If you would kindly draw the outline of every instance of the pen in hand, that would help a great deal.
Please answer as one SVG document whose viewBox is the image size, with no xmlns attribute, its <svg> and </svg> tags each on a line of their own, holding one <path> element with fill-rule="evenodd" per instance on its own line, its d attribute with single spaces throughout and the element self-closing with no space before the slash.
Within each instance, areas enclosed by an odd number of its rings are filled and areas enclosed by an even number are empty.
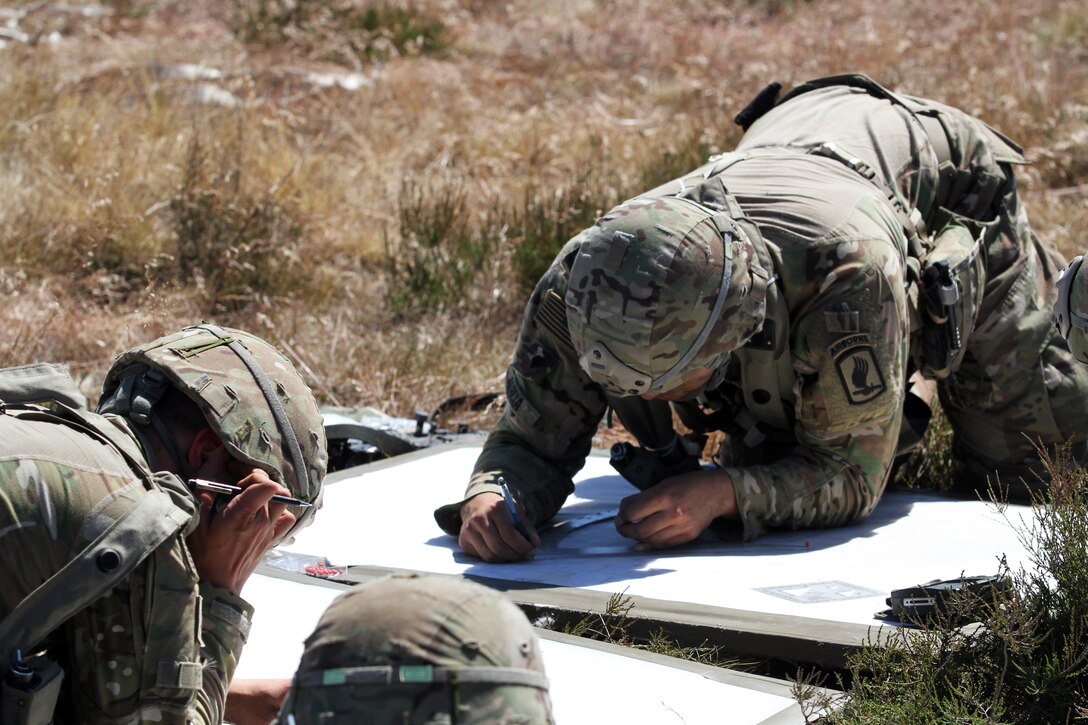
<svg viewBox="0 0 1088 725">
<path fill-rule="evenodd" d="M 242 487 L 210 481 L 199 479 L 190 479 L 188 482 L 189 486 L 196 490 L 208 491 L 233 497 L 242 491 Z M 313 505 L 309 502 L 287 496 L 277 494 L 272 496 L 270 500 L 276 502 L 299 507 L 307 508 Z"/>
<path fill-rule="evenodd" d="M 508 510 L 511 515 L 515 527 L 522 536 L 528 540 L 530 537 L 522 519 L 519 513 L 515 502 L 508 486 L 503 477 L 499 475 L 497 482 L 501 489 L 504 500 Z"/>
</svg>

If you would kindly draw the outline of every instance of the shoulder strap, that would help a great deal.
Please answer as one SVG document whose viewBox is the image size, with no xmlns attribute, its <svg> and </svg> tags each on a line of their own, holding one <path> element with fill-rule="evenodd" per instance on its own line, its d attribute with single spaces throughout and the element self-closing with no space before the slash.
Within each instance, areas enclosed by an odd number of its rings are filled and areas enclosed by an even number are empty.
<svg viewBox="0 0 1088 725">
<path fill-rule="evenodd" d="M 859 88 L 878 98 L 883 98 L 909 108 L 904 98 L 886 88 L 866 75 L 859 73 L 849 73 L 829 76 L 811 80 L 795 87 L 779 99 L 775 105 L 780 105 L 797 96 L 815 90 L 835 86 L 845 86 Z"/>
<path fill-rule="evenodd" d="M 792 425 L 787 410 L 792 409 L 794 401 L 794 385 L 796 378 L 788 345 L 790 327 L 788 307 L 779 288 L 778 279 L 776 274 L 766 290 L 766 318 L 763 329 L 744 346 L 733 353 L 741 367 L 741 380 L 745 406 L 755 420 L 784 431 L 791 431 Z M 746 443 L 758 444 L 746 439 Z"/>
<path fill-rule="evenodd" d="M 160 489 L 134 442 L 108 421 L 88 412 L 57 404 L 52 411 L 32 406 L 1 406 L 0 412 L 22 419 L 44 421 L 73 428 L 114 448 L 143 480 L 147 490 L 137 503 L 126 512 L 97 539 L 21 601 L 0 623 L 0 657 L 12 657 L 17 649 L 25 653 L 72 616 L 106 594 L 133 571 L 149 554 L 189 524 L 193 515 L 179 507 L 168 493 Z"/>
<path fill-rule="evenodd" d="M 926 251 L 927 230 L 921 212 L 916 208 L 908 208 L 896 190 L 890 185 L 885 183 L 874 170 L 859 158 L 846 154 L 833 143 L 827 141 L 809 149 L 809 153 L 838 161 L 865 179 L 882 192 L 887 199 L 907 239 L 909 259 L 918 260 L 924 259 Z M 909 266 L 912 272 L 918 273 L 914 266 Z"/>
<path fill-rule="evenodd" d="M 947 191 L 949 184 L 947 177 L 950 169 L 954 169 L 951 147 L 947 133 L 933 108 L 909 96 L 901 95 L 891 91 L 864 74 L 852 73 L 829 76 L 812 80 L 797 86 L 777 101 L 776 106 L 781 105 L 798 96 L 814 90 L 837 86 L 858 88 L 877 98 L 884 99 L 905 109 L 918 123 L 933 149 L 937 163 L 939 177 L 936 195 L 939 200 L 943 190 Z M 827 157 L 842 163 L 866 179 L 882 191 L 889 201 L 908 239 L 909 257 L 915 260 L 925 259 L 927 232 L 921 212 L 916 208 L 909 208 L 894 187 L 888 184 L 872 169 L 860 159 L 846 154 L 833 143 L 824 143 L 810 149 L 810 153 Z M 909 267 L 914 274 L 918 274 L 917 263 Z"/>
<path fill-rule="evenodd" d="M 73 428 L 115 449 L 124 459 L 131 469 L 139 474 L 149 489 L 156 487 L 149 467 L 138 447 L 132 439 L 102 416 L 60 404 L 49 410 L 35 406 L 5 406 L 2 412 L 15 417 L 52 423 Z"/>
<path fill-rule="evenodd" d="M 26 653 L 72 616 L 106 594 L 133 571 L 145 558 L 188 523 L 189 516 L 175 505 L 169 495 L 158 490 L 148 492 L 101 536 L 20 602 L 0 624 L 0 654 L 9 661 L 17 649 Z"/>
<path fill-rule="evenodd" d="M 743 347 L 733 351 L 732 355 L 741 366 L 741 382 L 746 409 L 755 420 L 787 432 L 793 428 L 786 410 L 793 408 L 795 375 L 789 350 L 790 324 L 788 306 L 779 286 L 777 270 L 782 267 L 777 250 L 764 239 L 758 226 L 747 217 L 733 195 L 726 192 L 726 203 L 734 219 L 744 226 L 756 252 L 758 264 L 753 263 L 752 288 L 766 286 L 760 292 L 765 296 L 766 306 L 764 325 Z M 725 165 L 718 172 L 745 157 L 731 158 L 724 154 Z M 759 442 L 747 439 L 747 443 L 754 445 Z"/>
</svg>

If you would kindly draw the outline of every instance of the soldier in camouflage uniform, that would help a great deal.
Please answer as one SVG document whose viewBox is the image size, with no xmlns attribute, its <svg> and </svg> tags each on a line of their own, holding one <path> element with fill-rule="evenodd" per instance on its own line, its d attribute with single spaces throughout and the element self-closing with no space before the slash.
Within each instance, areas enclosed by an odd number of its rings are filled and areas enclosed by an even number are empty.
<svg viewBox="0 0 1088 725">
<path fill-rule="evenodd" d="M 317 506 L 327 462 L 322 420 L 312 394 L 290 363 L 264 341 L 242 332 L 202 324 L 159 339 L 121 355 L 109 370 L 97 414 L 89 411 L 66 373 L 57 366 L 34 365 L 0 372 L 0 579 L 0 636 L 7 668 L 16 656 L 44 650 L 65 672 L 55 714 L 57 723 L 219 723 L 223 719 L 226 693 L 251 621 L 252 609 L 238 594 L 266 550 L 294 528 L 308 522 Z M 232 498 L 192 490 L 182 481 L 192 478 L 239 485 L 244 490 Z M 315 503 L 310 509 L 271 501 L 276 493 Z"/>
<path fill-rule="evenodd" d="M 891 93 L 864 76 L 850 75 L 810 81 L 777 102 L 763 94 L 742 114 L 747 131 L 735 151 L 715 157 L 698 170 L 616 207 L 564 246 L 529 301 L 512 363 L 506 375 L 508 406 L 480 455 L 464 499 L 435 511 L 437 521 L 467 552 L 493 562 L 530 557 L 539 541 L 532 526 L 520 536 L 502 502 L 496 480 L 502 475 L 533 526 L 551 519 L 572 489 L 572 477 L 582 466 L 598 423 L 610 405 L 644 446 L 664 455 L 679 443 L 654 407 L 667 402 L 690 429 L 728 433 L 713 468 L 676 475 L 622 501 L 616 528 L 646 549 L 689 542 L 710 525 L 749 540 L 770 529 L 837 526 L 864 519 L 879 502 L 895 458 L 918 438 L 902 427 L 911 376 L 935 380 L 967 484 L 982 491 L 993 481 L 1018 494 L 1040 469 L 1035 443 L 1051 448 L 1069 441 L 1079 460 L 1085 460 L 1084 408 L 1088 379 L 1048 320 L 1060 259 L 1033 235 L 1017 195 L 1012 166 L 1025 162 L 1019 148 L 979 120 L 937 102 Z"/>
<path fill-rule="evenodd" d="M 307 641 L 300 665 L 277 721 L 278 725 L 385 723 L 452 725 L 545 725 L 552 722 L 551 707 L 538 639 L 522 611 L 499 593 L 481 585 L 455 578 L 407 574 L 393 576 L 356 587 L 332 603 Z"/>
</svg>

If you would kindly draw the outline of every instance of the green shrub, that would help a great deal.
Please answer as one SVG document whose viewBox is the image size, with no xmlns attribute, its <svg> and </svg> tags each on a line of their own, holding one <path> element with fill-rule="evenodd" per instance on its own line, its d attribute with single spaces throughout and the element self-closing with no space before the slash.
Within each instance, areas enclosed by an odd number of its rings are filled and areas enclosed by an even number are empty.
<svg viewBox="0 0 1088 725">
<path fill-rule="evenodd" d="M 576 175 L 573 179 L 549 192 L 533 185 L 527 186 L 522 207 L 509 213 L 509 235 L 513 244 L 511 263 L 511 275 L 519 292 L 523 298 L 528 296 L 564 244 L 582 230 L 592 225 L 599 216 L 621 201 L 618 191 L 603 181 L 600 173 L 588 169 Z"/>
<path fill-rule="evenodd" d="M 827 718 L 832 723 L 1066 723 L 1088 717 L 1088 491 L 1088 474 L 1063 457 L 1056 460 L 1042 454 L 1052 477 L 1049 500 L 1033 506 L 1028 522 L 1013 521 L 1029 554 L 1028 568 L 1008 573 L 1012 585 L 991 604 L 964 595 L 954 601 L 947 615 L 928 628 L 894 630 L 883 645 L 863 648 L 850 661 L 850 683 L 838 710 Z M 981 626 L 960 629 L 955 623 L 976 618 Z"/>
<path fill-rule="evenodd" d="M 232 27 L 236 37 L 245 42 L 271 47 L 290 47 L 305 55 L 338 62 L 351 66 L 362 60 L 383 60 L 406 55 L 438 55 L 448 48 L 448 32 L 444 22 L 425 6 L 410 0 L 402 1 L 357 2 L 350 0 L 236 0 L 232 4 Z"/>
<path fill-rule="evenodd" d="M 678 144 L 667 147 L 658 154 L 644 161 L 638 171 L 639 184 L 642 190 L 649 190 L 681 176 L 703 165 L 719 146 L 723 139 L 711 139 L 709 134 L 700 126 L 696 126 L 683 135 Z"/>
<path fill-rule="evenodd" d="M 702 124 L 675 144 L 639 164 L 632 179 L 601 156 L 561 183 L 546 187 L 530 178 L 518 202 L 492 205 L 490 215 L 481 220 L 469 219 L 470 207 L 462 191 L 442 181 L 424 188 L 411 181 L 404 182 L 400 199 L 400 244 L 387 246 L 390 300 L 395 311 L 402 314 L 432 306 L 446 307 L 469 298 L 470 280 L 502 286 L 522 300 L 529 295 L 562 246 L 616 204 L 703 165 L 715 148 Z M 491 270 L 480 264 L 485 259 L 495 263 Z M 599 141 L 591 145 L 599 151 Z"/>
<path fill-rule="evenodd" d="M 475 220 L 469 211 L 467 186 L 463 180 L 442 180 L 423 183 L 407 178 L 402 184 L 398 202 L 400 235 L 398 244 L 386 244 L 387 271 L 390 287 L 389 301 L 394 312 L 403 316 L 417 315 L 427 310 L 476 308 L 489 298 L 498 258 L 501 229 L 488 216 Z"/>
<path fill-rule="evenodd" d="M 275 187 L 256 193 L 246 190 L 242 183 L 241 148 L 217 148 L 221 155 L 214 160 L 198 138 L 194 136 L 182 182 L 167 206 L 175 244 L 172 262 L 160 268 L 159 276 L 178 283 L 202 286 L 209 310 L 237 310 L 260 300 L 319 296 L 320 284 L 312 260 L 304 260 L 305 237 L 303 224 L 290 199 L 280 199 Z"/>
</svg>

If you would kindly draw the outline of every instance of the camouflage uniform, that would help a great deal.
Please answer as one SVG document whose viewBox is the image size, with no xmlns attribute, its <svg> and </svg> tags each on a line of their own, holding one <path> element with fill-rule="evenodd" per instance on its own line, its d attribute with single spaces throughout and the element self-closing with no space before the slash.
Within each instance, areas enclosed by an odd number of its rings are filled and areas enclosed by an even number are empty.
<svg viewBox="0 0 1088 725">
<path fill-rule="evenodd" d="M 154 552 L 115 592 L 80 611 L 45 642 L 65 671 L 65 691 L 58 704 L 57 723 L 90 723 L 154 721 L 219 723 L 226 692 L 253 611 L 247 603 L 227 591 L 198 581 L 197 573 L 183 540 L 179 537 Z M 125 511 L 146 491 L 141 479 L 115 450 L 62 424 L 21 420 L 0 414 L 0 500 L 0 545 L 5 553 L 0 568 L 7 583 L 0 591 L 0 615 L 7 616 L 20 601 L 95 539 L 103 528 Z M 159 678 L 159 662 L 206 663 L 200 689 Z"/>
<path fill-rule="evenodd" d="M 478 460 L 465 499 L 497 487 L 502 474 L 536 525 L 552 517 L 572 490 L 571 478 L 583 465 L 591 439 L 609 403 L 622 412 L 637 391 L 618 393 L 603 386 L 579 346 L 584 330 L 609 326 L 604 314 L 620 305 L 626 317 L 673 322 L 654 327 L 644 344 L 673 362 L 680 351 L 669 350 L 668 335 L 690 340 L 718 282 L 689 266 L 684 275 L 666 273 L 644 285 L 645 269 L 625 271 L 621 252 L 615 270 L 578 271 L 579 255 L 607 261 L 609 239 L 639 240 L 684 235 L 675 224 L 678 197 L 712 209 L 730 205 L 726 218 L 755 225 L 759 231 L 731 238 L 735 266 L 749 266 L 751 277 L 732 280 L 750 299 L 712 313 L 722 316 L 699 359 L 691 362 L 718 370 L 712 384 L 695 399 L 672 404 L 683 421 L 696 430 L 725 430 L 729 434 L 718 459 L 734 482 L 742 537 L 750 539 L 770 528 L 837 526 L 867 517 L 882 495 L 893 461 L 900 451 L 905 382 L 914 370 L 939 381 L 940 400 L 955 432 L 955 450 L 972 485 L 986 489 L 986 477 L 996 475 L 1005 486 L 1032 479 L 1039 464 L 1032 440 L 1051 446 L 1070 441 L 1082 461 L 1085 450 L 1082 408 L 1088 394 L 1088 375 L 1077 367 L 1049 320 L 1058 259 L 1037 241 L 1020 206 L 1011 166 L 1024 160 L 1015 146 L 972 116 L 925 99 L 894 96 L 860 75 L 817 81 L 797 89 L 755 121 L 733 153 L 712 158 L 704 168 L 629 201 L 568 242 L 531 295 L 507 380 L 508 406 Z M 745 315 L 763 316 L 762 301 L 747 286 L 768 278 L 788 321 L 782 344 L 788 373 L 778 400 L 755 386 L 756 352 L 785 332 L 768 325 L 757 333 Z M 930 301 L 920 283 L 926 264 L 946 259 L 960 290 L 950 310 Z M 449 534 L 460 530 L 459 502 L 436 510 L 436 519 Z M 675 292 L 703 276 L 704 295 Z M 642 443 L 654 449 L 665 441 L 635 430 Z M 585 294 L 617 297 L 596 309 Z M 948 343 L 951 318 L 960 336 L 956 350 Z M 723 262 L 706 252 L 706 264 L 716 271 Z M 670 311 L 658 309 L 663 294 L 675 303 Z"/>
<path fill-rule="evenodd" d="M 246 345 L 275 382 L 293 427 L 306 435 L 301 448 L 310 473 L 301 485 L 282 459 L 292 460 L 277 447 L 280 443 L 263 396 L 254 387 L 254 378 L 222 339 L 192 327 L 124 354 L 108 373 L 104 406 L 126 414 L 99 415 L 72 405 L 61 405 L 62 396 L 44 396 L 53 401 L 42 405 L 15 405 L 17 397 L 0 404 L 0 561 L 0 617 L 7 618 L 24 599 L 84 551 L 94 551 L 104 533 L 119 528 L 124 516 L 150 496 L 168 495 L 172 505 L 165 515 L 176 521 L 172 535 L 152 551 L 121 551 L 120 561 L 133 554 L 134 569 L 105 596 L 90 603 L 52 632 L 34 650 L 45 648 L 66 673 L 55 716 L 58 723 L 221 723 L 228 686 L 250 625 L 253 608 L 231 592 L 202 581 L 184 540 L 198 521 L 195 497 L 175 474 L 152 474 L 130 404 L 142 395 L 139 380 L 153 369 L 168 369 L 176 386 L 202 405 L 206 419 L 235 457 L 265 469 L 298 496 L 316 499 L 324 473 L 324 445 L 317 408 L 307 388 L 286 360 L 263 342 L 237 331 L 223 334 Z M 91 569 L 72 581 L 80 586 L 98 573 Z M 120 401 L 117 390 L 126 390 L 130 398 Z M 319 426 L 312 446 L 309 428 Z"/>
<path fill-rule="evenodd" d="M 453 578 L 404 574 L 357 586 L 331 604 L 306 642 L 302 659 L 278 719 L 278 724 L 390 723 L 484 725 L 544 725 L 553 721 L 539 642 L 524 614 L 503 595 L 479 584 Z"/>
</svg>

